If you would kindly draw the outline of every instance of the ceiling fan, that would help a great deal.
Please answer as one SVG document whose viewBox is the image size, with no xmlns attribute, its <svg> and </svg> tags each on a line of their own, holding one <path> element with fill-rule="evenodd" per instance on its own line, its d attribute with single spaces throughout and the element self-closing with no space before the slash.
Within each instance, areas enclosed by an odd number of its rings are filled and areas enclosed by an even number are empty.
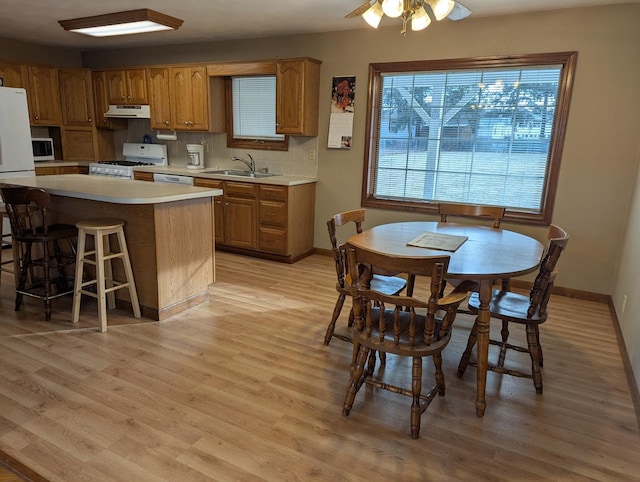
<svg viewBox="0 0 640 482">
<path fill-rule="evenodd" d="M 357 8 L 345 16 L 346 19 L 361 16 L 372 27 L 377 28 L 384 14 L 392 18 L 402 17 L 403 27 L 400 33 L 405 34 L 407 24 L 410 20 L 412 30 L 421 30 L 425 28 L 432 22 L 424 6 L 428 6 L 433 17 L 438 21 L 447 18 L 451 20 L 460 20 L 469 16 L 472 12 L 458 1 L 450 0 L 367 0 Z"/>
</svg>

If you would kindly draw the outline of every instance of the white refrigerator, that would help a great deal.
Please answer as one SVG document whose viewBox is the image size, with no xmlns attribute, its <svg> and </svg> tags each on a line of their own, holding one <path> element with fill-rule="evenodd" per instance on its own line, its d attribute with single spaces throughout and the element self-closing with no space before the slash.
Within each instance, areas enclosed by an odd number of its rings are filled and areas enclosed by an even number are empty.
<svg viewBox="0 0 640 482">
<path fill-rule="evenodd" d="M 25 88 L 0 87 L 0 184 L 5 178 L 29 176 L 35 176 L 35 168 L 31 138 L 30 125 Z M 4 235 L 10 233 L 10 225 L 6 217 L 2 226 Z"/>
<path fill-rule="evenodd" d="M 31 140 L 31 135 L 26 93 L 25 89 L 20 88 L 0 87 L 0 179 L 11 177 L 30 176 L 36 175 Z"/>
</svg>

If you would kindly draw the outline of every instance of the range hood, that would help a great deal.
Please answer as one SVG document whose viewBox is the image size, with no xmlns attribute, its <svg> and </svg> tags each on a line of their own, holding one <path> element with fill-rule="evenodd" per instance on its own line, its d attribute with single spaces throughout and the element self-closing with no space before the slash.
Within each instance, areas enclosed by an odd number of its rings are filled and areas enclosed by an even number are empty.
<svg viewBox="0 0 640 482">
<path fill-rule="evenodd" d="M 109 105 L 109 109 L 104 115 L 105 117 L 112 118 L 150 118 L 150 105 Z"/>
</svg>

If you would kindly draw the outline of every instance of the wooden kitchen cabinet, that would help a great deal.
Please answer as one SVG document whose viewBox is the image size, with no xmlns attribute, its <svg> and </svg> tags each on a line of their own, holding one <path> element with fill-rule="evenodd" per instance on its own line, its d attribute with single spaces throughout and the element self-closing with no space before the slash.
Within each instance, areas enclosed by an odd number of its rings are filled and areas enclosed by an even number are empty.
<svg viewBox="0 0 640 482">
<path fill-rule="evenodd" d="M 224 195 L 216 198 L 214 210 L 216 235 L 216 247 L 223 250 L 270 259 L 277 261 L 292 263 L 312 253 L 314 233 L 315 183 L 290 186 L 216 180 L 204 178 L 194 178 L 194 186 L 216 188 L 224 190 Z"/>
<path fill-rule="evenodd" d="M 4 82 L 3 86 L 6 87 L 23 88 L 28 89 L 28 77 L 26 64 L 23 64 L 15 62 L 6 62 L 2 61 L 0 64 L 0 77 L 2 77 Z"/>
<path fill-rule="evenodd" d="M 28 83 L 29 87 L 27 93 L 30 118 L 30 124 L 35 125 L 58 126 L 61 124 L 61 115 L 57 69 L 52 67 L 32 65 L 28 65 L 27 69 L 28 75 Z"/>
<path fill-rule="evenodd" d="M 87 69 L 58 69 L 58 75 L 62 120 L 63 125 L 70 126 L 84 126 L 91 127 L 95 125 L 94 106 L 91 71 Z"/>
<path fill-rule="evenodd" d="M 48 175 L 73 174 L 89 174 L 89 165 L 65 166 L 41 166 L 35 165 L 35 173 L 37 176 Z"/>
<path fill-rule="evenodd" d="M 187 66 L 183 67 L 169 67 L 170 80 L 169 84 L 172 127 L 179 130 L 188 130 L 205 131 L 209 130 L 209 78 L 207 74 L 206 66 Z"/>
<path fill-rule="evenodd" d="M 95 123 L 96 127 L 102 129 L 128 129 L 128 121 L 124 119 L 109 118 L 104 115 L 108 110 L 109 106 L 109 99 L 107 93 L 106 86 L 105 71 L 92 71 L 91 74 L 93 91 Z"/>
<path fill-rule="evenodd" d="M 306 59 L 295 59 L 278 62 L 276 68 L 276 133 L 290 135 L 318 136 L 318 115 L 320 60 Z"/>
<path fill-rule="evenodd" d="M 256 251 L 258 246 L 257 235 L 257 203 L 258 185 L 251 183 L 228 181 L 224 181 L 202 178 L 194 178 L 194 186 L 222 189 L 224 194 L 215 198 L 214 203 L 215 236 L 216 246 L 221 246 Z"/>
<path fill-rule="evenodd" d="M 147 92 L 146 77 L 146 73 L 145 69 L 129 69 L 127 70 L 110 70 L 104 71 L 105 86 L 108 103 L 117 105 L 130 104 L 136 105 L 149 103 Z"/>
<path fill-rule="evenodd" d="M 171 105 L 169 85 L 169 69 L 165 67 L 156 67 L 146 69 L 148 92 L 149 90 L 149 99 L 151 114 L 150 124 L 152 129 L 164 130 L 173 128 L 171 112 Z"/>
<path fill-rule="evenodd" d="M 141 171 L 135 171 L 133 172 L 134 180 L 141 180 L 149 182 L 154 182 L 154 180 L 153 173 L 149 172 Z"/>
<path fill-rule="evenodd" d="M 99 130 L 93 127 L 85 127 L 63 126 L 61 129 L 63 156 L 64 161 L 87 161 L 110 160 L 115 159 L 115 150 L 114 137 L 111 132 L 103 130 Z"/>
</svg>

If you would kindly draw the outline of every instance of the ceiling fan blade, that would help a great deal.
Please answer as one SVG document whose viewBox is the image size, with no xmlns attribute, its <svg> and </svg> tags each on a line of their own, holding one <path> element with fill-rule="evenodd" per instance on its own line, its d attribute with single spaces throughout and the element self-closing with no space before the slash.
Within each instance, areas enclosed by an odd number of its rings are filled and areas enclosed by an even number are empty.
<svg viewBox="0 0 640 482">
<path fill-rule="evenodd" d="M 363 14 L 363 13 L 369 9 L 371 5 L 372 5 L 371 0 L 367 0 L 361 5 L 357 8 L 345 16 L 346 19 L 353 18 Z"/>
<path fill-rule="evenodd" d="M 456 1 L 454 7 L 447 17 L 449 19 L 455 21 L 463 19 L 467 17 L 471 14 L 471 11 L 466 7 L 460 3 Z"/>
</svg>

